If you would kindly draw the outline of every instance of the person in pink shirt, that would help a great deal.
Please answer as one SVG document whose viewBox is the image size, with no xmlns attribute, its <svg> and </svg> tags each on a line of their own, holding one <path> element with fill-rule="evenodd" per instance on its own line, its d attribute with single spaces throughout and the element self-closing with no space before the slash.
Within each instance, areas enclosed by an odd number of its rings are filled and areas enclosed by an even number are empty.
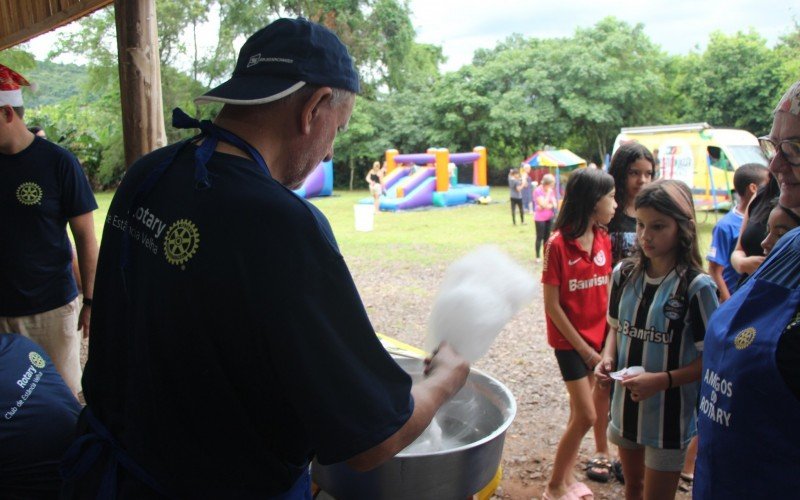
<svg viewBox="0 0 800 500">
<path fill-rule="evenodd" d="M 554 188 L 555 184 L 555 177 L 551 174 L 545 174 L 542 178 L 541 184 L 535 189 L 533 197 L 534 213 L 534 217 L 536 232 L 536 241 L 535 245 L 536 259 L 537 263 L 541 262 L 541 252 L 542 246 L 549 238 L 557 206 L 557 201 Z"/>
</svg>

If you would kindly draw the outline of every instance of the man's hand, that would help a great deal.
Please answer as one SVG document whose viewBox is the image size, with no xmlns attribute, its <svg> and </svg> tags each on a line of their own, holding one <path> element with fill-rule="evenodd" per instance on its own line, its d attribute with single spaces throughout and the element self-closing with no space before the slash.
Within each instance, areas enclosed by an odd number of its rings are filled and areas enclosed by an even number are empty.
<svg viewBox="0 0 800 500">
<path fill-rule="evenodd" d="M 427 377 L 440 379 L 440 388 L 444 390 L 446 394 L 445 399 L 449 399 L 453 396 L 462 388 L 465 383 L 470 370 L 469 363 L 463 358 L 446 342 L 442 342 L 437 349 L 435 349 L 430 358 L 426 358 L 425 363 L 424 373 Z"/>
<path fill-rule="evenodd" d="M 91 305 L 83 305 L 80 311 L 79 316 L 78 324 L 77 326 L 78 330 L 82 330 L 82 335 L 84 339 L 88 338 L 90 334 Z"/>
</svg>

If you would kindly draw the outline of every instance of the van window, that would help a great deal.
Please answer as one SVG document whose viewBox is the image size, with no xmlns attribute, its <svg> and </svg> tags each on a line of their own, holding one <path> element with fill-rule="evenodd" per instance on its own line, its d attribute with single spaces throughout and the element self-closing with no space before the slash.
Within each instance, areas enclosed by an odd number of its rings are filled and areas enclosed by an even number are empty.
<svg viewBox="0 0 800 500">
<path fill-rule="evenodd" d="M 729 171 L 734 171 L 730 161 L 720 147 L 712 146 L 707 147 L 707 152 L 711 165 L 718 168 Z"/>
<path fill-rule="evenodd" d="M 754 163 L 768 166 L 768 162 L 758 146 L 752 145 L 731 146 L 726 146 L 726 150 L 730 158 L 732 158 L 735 163 L 740 166 L 749 163 Z"/>
</svg>

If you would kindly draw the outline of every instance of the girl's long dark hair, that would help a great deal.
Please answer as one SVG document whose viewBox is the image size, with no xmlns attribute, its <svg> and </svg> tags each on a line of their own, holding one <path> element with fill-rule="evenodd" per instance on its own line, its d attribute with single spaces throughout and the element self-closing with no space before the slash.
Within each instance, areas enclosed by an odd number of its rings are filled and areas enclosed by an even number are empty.
<svg viewBox="0 0 800 500">
<path fill-rule="evenodd" d="M 576 239 L 584 234 L 588 228 L 591 216 L 598 201 L 614 189 L 614 180 L 610 175 L 600 170 L 592 168 L 579 168 L 572 172 L 567 183 L 563 202 L 553 228 L 560 230 L 562 235 L 568 239 Z"/>
<path fill-rule="evenodd" d="M 628 173 L 631 165 L 639 159 L 644 159 L 651 164 L 652 179 L 655 180 L 657 175 L 654 156 L 646 147 L 636 142 L 632 141 L 621 144 L 613 156 L 611 160 L 608 172 L 614 179 L 615 187 L 615 199 L 617 203 L 617 209 L 615 219 L 619 214 L 623 214 L 628 201 L 627 184 Z"/>
<path fill-rule="evenodd" d="M 680 278 L 685 281 L 687 271 L 691 269 L 700 272 L 704 272 L 697 237 L 695 212 L 691 190 L 683 181 L 663 179 L 653 182 L 643 187 L 635 199 L 635 208 L 650 208 L 675 220 L 678 226 L 678 246 L 676 250 L 675 269 Z M 649 261 L 642 251 L 641 246 L 637 245 L 633 255 L 626 260 L 632 271 L 629 275 L 634 276 L 644 272 Z"/>
<path fill-rule="evenodd" d="M 766 222 L 773 207 L 770 207 L 769 201 L 780 195 L 780 186 L 771 171 L 768 175 L 768 182 L 759 187 L 755 195 L 751 201 L 751 209 L 748 215 L 748 224 L 754 222 L 766 223 Z"/>
</svg>

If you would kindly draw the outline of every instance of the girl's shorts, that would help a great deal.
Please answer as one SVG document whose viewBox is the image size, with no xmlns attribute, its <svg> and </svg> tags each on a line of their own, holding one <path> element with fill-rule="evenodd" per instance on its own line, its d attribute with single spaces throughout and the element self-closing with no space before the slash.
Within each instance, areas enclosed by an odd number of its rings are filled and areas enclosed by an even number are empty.
<svg viewBox="0 0 800 500">
<path fill-rule="evenodd" d="M 668 472 L 679 472 L 683 470 L 687 449 L 661 449 L 639 444 L 612 432 L 610 426 L 607 434 L 609 441 L 623 449 L 628 450 L 645 450 L 645 466 L 655 471 Z"/>
<path fill-rule="evenodd" d="M 585 377 L 593 371 L 587 367 L 579 354 L 574 350 L 565 350 L 555 349 L 555 356 L 559 366 L 564 382 L 578 380 Z"/>
<path fill-rule="evenodd" d="M 379 183 L 373 183 L 370 187 L 370 193 L 374 195 L 378 195 L 382 194 L 382 185 Z"/>
</svg>

